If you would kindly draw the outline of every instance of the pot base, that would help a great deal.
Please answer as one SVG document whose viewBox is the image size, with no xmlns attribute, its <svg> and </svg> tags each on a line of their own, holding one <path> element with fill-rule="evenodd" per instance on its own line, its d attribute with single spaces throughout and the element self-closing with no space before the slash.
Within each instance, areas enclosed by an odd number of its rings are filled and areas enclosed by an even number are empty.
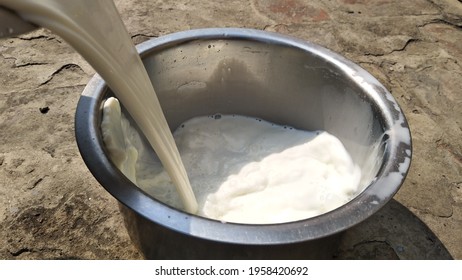
<svg viewBox="0 0 462 280">
<path fill-rule="evenodd" d="M 309 241 L 279 245 L 247 245 L 218 242 L 198 238 L 179 233 L 156 224 L 144 218 L 119 202 L 119 208 L 123 216 L 125 225 L 131 239 L 146 259 L 332 259 L 337 252 L 343 232 L 337 233 L 327 237 Z"/>
</svg>

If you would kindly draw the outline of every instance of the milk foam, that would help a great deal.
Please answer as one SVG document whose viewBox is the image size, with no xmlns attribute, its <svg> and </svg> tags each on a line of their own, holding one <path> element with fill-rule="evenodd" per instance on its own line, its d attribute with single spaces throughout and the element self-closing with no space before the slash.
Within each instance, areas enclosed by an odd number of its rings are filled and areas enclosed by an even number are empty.
<svg viewBox="0 0 462 280">
<path fill-rule="evenodd" d="M 198 215 L 229 222 L 260 224 L 279 223 L 309 218 L 332 210 L 346 203 L 360 192 L 361 170 L 352 160 L 340 141 L 329 133 L 321 131 L 309 132 L 277 125 L 254 118 L 231 115 L 216 115 L 194 118 L 182 124 L 173 134 L 199 205 Z M 119 103 L 112 97 L 105 102 L 102 126 L 104 140 L 111 158 L 127 177 L 144 190 L 162 202 L 181 209 L 182 204 L 169 177 L 152 151 L 146 147 L 138 133 L 120 111 Z"/>
</svg>

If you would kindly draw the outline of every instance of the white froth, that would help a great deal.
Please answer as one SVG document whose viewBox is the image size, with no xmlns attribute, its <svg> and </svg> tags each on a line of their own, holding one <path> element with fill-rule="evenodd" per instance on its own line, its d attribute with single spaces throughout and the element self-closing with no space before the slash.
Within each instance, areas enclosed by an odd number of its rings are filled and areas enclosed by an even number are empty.
<svg viewBox="0 0 462 280">
<path fill-rule="evenodd" d="M 199 205 L 199 215 L 227 222 L 262 224 L 288 222 L 316 216 L 334 209 L 346 203 L 361 191 L 358 186 L 361 178 L 361 170 L 354 163 L 340 141 L 335 137 L 323 131 L 309 132 L 281 126 L 254 118 L 230 115 L 217 115 L 195 118 L 186 122 L 175 131 L 174 136 Z M 145 147 L 134 129 L 126 125 L 121 125 L 125 139 L 114 141 L 114 137 L 120 137 L 119 123 L 128 124 L 121 113 L 122 120 L 118 119 L 119 114 L 107 114 L 105 109 L 103 120 L 103 136 L 108 139 L 109 147 L 116 143 L 125 143 L 125 147 L 109 148 L 110 155 L 113 160 L 124 173 L 135 169 L 136 182 L 139 187 L 163 202 L 178 208 L 183 207 L 169 177 L 153 154 Z M 134 162 L 127 156 L 121 157 L 120 150 L 135 148 L 137 152 L 136 168 L 127 168 L 126 164 Z M 114 126 L 108 126 L 107 122 L 114 122 Z M 125 159 L 121 165 L 119 157 Z"/>
</svg>

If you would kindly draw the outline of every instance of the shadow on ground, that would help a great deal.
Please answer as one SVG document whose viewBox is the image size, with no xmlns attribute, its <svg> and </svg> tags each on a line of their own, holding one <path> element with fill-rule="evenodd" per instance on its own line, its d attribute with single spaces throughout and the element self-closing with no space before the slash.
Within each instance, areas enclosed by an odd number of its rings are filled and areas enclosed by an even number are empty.
<svg viewBox="0 0 462 280">
<path fill-rule="evenodd" d="M 430 229 L 416 216 L 407 208 L 395 200 L 391 200 L 386 206 L 370 218 L 357 226 L 347 231 L 344 235 L 336 259 L 430 259 L 434 260 L 445 259 L 453 259 L 442 243 Z"/>
</svg>

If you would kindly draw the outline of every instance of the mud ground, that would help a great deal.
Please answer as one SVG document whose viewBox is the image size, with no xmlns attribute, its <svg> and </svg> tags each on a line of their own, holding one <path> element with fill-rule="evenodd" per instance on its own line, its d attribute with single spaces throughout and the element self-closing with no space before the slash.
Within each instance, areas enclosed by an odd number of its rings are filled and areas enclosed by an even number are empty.
<svg viewBox="0 0 462 280">
<path fill-rule="evenodd" d="M 405 182 L 393 200 L 376 215 L 346 233 L 336 259 L 462 259 L 462 4 L 461 0 L 329 0 L 315 1 L 301 0 L 195 1 L 181 0 L 175 1 L 117 0 L 116 4 L 135 43 L 177 31 L 206 27 L 245 27 L 284 33 L 319 44 L 343 55 L 371 72 L 390 90 L 404 111 L 411 128 L 414 148 L 412 166 Z M 0 259 L 142 259 L 126 232 L 116 202 L 95 180 L 85 166 L 78 152 L 74 136 L 74 114 L 79 95 L 95 71 L 59 37 L 42 29 L 13 38 L 0 39 Z"/>
</svg>

